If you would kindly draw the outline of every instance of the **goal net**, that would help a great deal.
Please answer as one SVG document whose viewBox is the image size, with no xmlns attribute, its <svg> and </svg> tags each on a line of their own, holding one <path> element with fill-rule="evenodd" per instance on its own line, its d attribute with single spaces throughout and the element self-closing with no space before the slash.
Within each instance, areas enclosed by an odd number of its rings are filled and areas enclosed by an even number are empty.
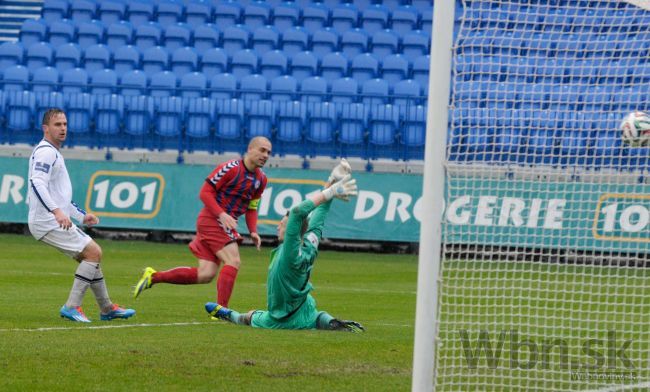
<svg viewBox="0 0 650 392">
<path fill-rule="evenodd" d="M 445 194 L 434 372 L 435 391 L 489 391 L 648 390 L 650 384 L 650 149 L 622 145 L 618 123 L 633 110 L 650 110 L 650 11 L 643 6 L 650 2 L 556 0 L 542 1 L 493 1 L 466 1 L 457 4 L 453 52 Z"/>
</svg>

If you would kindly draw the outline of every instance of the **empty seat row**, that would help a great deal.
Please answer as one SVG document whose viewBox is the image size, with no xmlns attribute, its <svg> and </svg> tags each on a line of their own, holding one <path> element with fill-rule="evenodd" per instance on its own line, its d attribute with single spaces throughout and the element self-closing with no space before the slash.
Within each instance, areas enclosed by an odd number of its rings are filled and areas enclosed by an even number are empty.
<svg viewBox="0 0 650 392">
<path fill-rule="evenodd" d="M 241 151 L 247 138 L 263 135 L 272 140 L 276 151 L 281 154 L 320 155 L 325 151 L 332 155 L 357 156 L 364 158 L 381 158 L 404 159 L 407 151 L 421 159 L 425 130 L 425 108 L 417 105 L 404 112 L 391 105 L 368 106 L 363 104 L 303 103 L 297 101 L 275 102 L 268 100 L 253 101 L 248 107 L 243 100 L 225 99 L 162 97 L 155 102 L 153 97 L 113 95 L 94 96 L 86 93 L 51 93 L 35 94 L 24 90 L 0 93 L 0 105 L 5 123 L 0 138 L 2 142 L 37 142 L 39 137 L 38 121 L 48 107 L 56 106 L 64 109 L 68 117 L 69 145 L 81 144 L 93 147 L 148 148 L 152 149 L 177 148 L 184 150 Z"/>
<path fill-rule="evenodd" d="M 297 27 L 291 28 L 282 33 L 271 26 L 262 26 L 254 30 L 242 25 L 235 25 L 226 28 L 222 31 L 212 24 L 204 24 L 192 29 L 187 25 L 182 23 L 168 25 L 163 28 L 160 24 L 153 22 L 143 24 L 134 29 L 128 22 L 115 23 L 106 27 L 99 21 L 84 22 L 77 28 L 68 20 L 55 21 L 48 27 L 38 21 L 29 20 L 23 24 L 20 34 L 20 41 L 26 48 L 35 42 L 46 41 L 55 48 L 65 43 L 76 43 L 83 48 L 100 43 L 105 44 L 115 51 L 121 46 L 132 44 L 142 51 L 153 46 L 163 46 L 172 51 L 180 47 L 193 46 L 200 54 L 209 48 L 220 47 L 230 55 L 239 49 L 249 48 L 261 55 L 268 51 L 282 49 L 290 55 L 298 51 L 312 50 L 321 57 L 327 53 L 341 51 L 350 56 L 369 51 L 380 58 L 390 54 L 400 53 L 410 58 L 429 53 L 430 41 L 429 36 L 418 30 L 410 32 L 401 37 L 391 30 L 381 30 L 371 34 L 362 29 L 351 29 L 339 34 L 334 30 L 327 28 L 311 33 Z"/>
<path fill-rule="evenodd" d="M 261 1 L 250 3 L 243 7 L 237 2 L 220 2 L 215 5 L 204 1 L 194 1 L 185 3 L 173 1 L 125 3 L 121 1 L 106 1 L 96 2 L 85 0 L 75 0 L 71 4 L 63 0 L 46 0 L 42 9 L 42 20 L 52 22 L 70 18 L 77 24 L 97 19 L 107 25 L 122 21 L 126 21 L 136 26 L 150 22 L 156 22 L 166 25 L 182 22 L 192 27 L 211 22 L 223 27 L 236 24 L 242 24 L 252 28 L 267 25 L 273 25 L 281 31 L 293 26 L 301 26 L 313 31 L 326 27 L 330 27 L 341 32 L 351 28 L 360 27 L 372 32 L 393 27 L 400 34 L 419 29 L 431 32 L 432 9 L 414 7 L 407 5 L 392 10 L 380 4 L 374 4 L 361 8 L 349 3 L 338 4 L 330 8 L 327 4 L 312 3 L 303 8 L 289 1 L 273 7 L 269 4 Z"/>
<path fill-rule="evenodd" d="M 344 53 L 337 52 L 326 55 L 320 60 L 310 51 L 297 53 L 289 59 L 280 51 L 270 51 L 260 57 L 253 50 L 243 49 L 229 56 L 220 48 L 211 48 L 200 55 L 191 47 L 178 48 L 171 53 L 161 46 L 152 47 L 141 53 L 136 47 L 128 45 L 120 47 L 113 53 L 109 47 L 101 44 L 93 45 L 82 51 L 76 44 L 64 44 L 55 49 L 45 42 L 34 43 L 24 52 L 21 43 L 10 42 L 0 45 L 0 66 L 5 69 L 14 65 L 25 65 L 31 73 L 44 66 L 52 66 L 62 72 L 71 68 L 82 67 L 91 73 L 101 69 L 113 68 L 120 77 L 126 72 L 137 69 L 143 70 L 149 77 L 158 72 L 168 70 L 181 77 L 187 73 L 199 71 L 203 73 L 209 78 L 218 73 L 231 72 L 239 79 L 246 75 L 260 73 L 269 79 L 283 75 L 289 75 L 301 81 L 307 77 L 321 76 L 330 82 L 336 79 L 348 76 L 362 83 L 369 79 L 383 78 L 392 86 L 401 81 L 410 78 L 415 79 L 427 90 L 428 84 L 429 56 L 421 56 L 415 59 L 412 64 L 402 55 L 388 55 L 381 61 L 370 54 L 359 54 L 350 60 Z"/>
<path fill-rule="evenodd" d="M 301 83 L 291 76 L 280 76 L 267 80 L 263 75 L 254 74 L 238 79 L 232 74 L 226 73 L 217 74 L 209 79 L 204 74 L 197 72 L 188 73 L 179 79 L 176 74 L 168 71 L 161 71 L 149 77 L 143 72 L 138 70 L 129 71 L 120 76 L 112 69 L 103 69 L 90 74 L 80 68 L 71 68 L 60 74 L 56 68 L 48 67 L 39 68 L 31 75 L 27 68 L 20 66 L 13 66 L 3 70 L 1 83 L 3 91 L 19 91 L 79 93 L 88 92 L 97 95 L 119 93 L 126 95 L 177 96 L 186 97 L 207 97 L 224 99 L 237 98 L 247 99 L 298 100 L 308 102 L 320 102 L 324 101 L 373 104 L 384 104 L 391 103 L 401 106 L 421 104 L 425 98 L 422 94 L 422 88 L 416 81 L 408 79 L 395 84 L 392 89 L 384 79 L 371 79 L 362 84 L 351 78 L 340 78 L 330 83 L 322 77 L 305 78 Z"/>
</svg>

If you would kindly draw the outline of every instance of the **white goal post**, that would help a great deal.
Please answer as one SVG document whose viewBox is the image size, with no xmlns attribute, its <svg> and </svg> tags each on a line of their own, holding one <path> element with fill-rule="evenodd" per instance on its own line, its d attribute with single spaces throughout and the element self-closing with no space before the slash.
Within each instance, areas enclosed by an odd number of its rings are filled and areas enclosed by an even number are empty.
<svg viewBox="0 0 650 392">
<path fill-rule="evenodd" d="M 421 225 L 412 384 L 412 391 L 599 391 L 642 390 L 650 384 L 650 147 L 635 147 L 622 144 L 619 123 L 629 111 L 650 109 L 650 1 L 580 0 L 463 0 L 437 0 L 434 9 L 423 186 L 423 218 Z"/>
</svg>

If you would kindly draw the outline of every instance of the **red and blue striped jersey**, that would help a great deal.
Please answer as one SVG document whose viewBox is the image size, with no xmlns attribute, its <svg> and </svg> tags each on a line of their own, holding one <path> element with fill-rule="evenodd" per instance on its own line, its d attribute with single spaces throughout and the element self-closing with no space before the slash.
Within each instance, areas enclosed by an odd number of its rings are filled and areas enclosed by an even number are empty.
<svg viewBox="0 0 650 392">
<path fill-rule="evenodd" d="M 214 187 L 216 191 L 216 202 L 226 213 L 235 219 L 244 214 L 249 209 L 257 209 L 257 205 L 266 186 L 267 182 L 267 178 L 263 171 L 258 167 L 253 173 L 245 167 L 243 159 L 235 159 L 220 164 L 209 176 L 206 181 Z"/>
</svg>

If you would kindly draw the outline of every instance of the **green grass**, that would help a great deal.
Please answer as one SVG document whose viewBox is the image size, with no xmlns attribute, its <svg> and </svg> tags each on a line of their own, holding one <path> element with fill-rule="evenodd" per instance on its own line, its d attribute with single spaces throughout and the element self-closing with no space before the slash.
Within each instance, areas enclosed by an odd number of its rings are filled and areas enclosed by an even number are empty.
<svg viewBox="0 0 650 392">
<path fill-rule="evenodd" d="M 411 382 L 417 258 L 413 256 L 322 251 L 316 265 L 313 281 L 318 308 L 339 317 L 356 320 L 367 326 L 365 335 L 319 331 L 287 331 L 261 330 L 208 320 L 202 305 L 215 297 L 215 284 L 185 286 L 157 285 L 134 302 L 130 291 L 145 266 L 163 269 L 196 263 L 185 245 L 120 241 L 99 241 L 104 251 L 103 269 L 113 301 L 138 310 L 134 319 L 101 322 L 90 291 L 83 308 L 94 323 L 85 326 L 60 319 L 57 311 L 67 298 L 76 264 L 53 249 L 22 235 L 0 235 L 0 380 L 0 391 L 48 390 L 83 390 L 234 391 L 409 391 Z M 515 262 L 451 260 L 443 262 L 442 300 L 437 391 L 550 391 L 589 390 L 612 384 L 634 384 L 650 381 L 650 269 Z M 560 338 L 568 344 L 568 369 L 562 367 L 559 349 L 553 350 L 547 367 L 539 359 L 530 370 L 511 365 L 511 336 L 505 338 L 498 366 L 491 369 L 484 352 L 480 353 L 475 370 L 469 367 L 460 333 L 467 329 L 472 350 L 476 350 L 480 331 L 488 331 L 494 349 L 501 331 L 517 330 L 519 342 L 531 340 L 540 348 L 546 342 Z M 258 252 L 248 246 L 242 249 L 243 264 L 230 306 L 241 311 L 265 307 L 265 283 L 269 249 Z M 616 331 L 619 349 L 624 339 L 632 341 L 626 352 L 635 369 L 627 369 L 615 358 L 616 369 L 583 367 L 595 362 L 580 349 L 589 338 L 606 342 L 608 331 Z M 572 379 L 572 370 L 583 375 L 622 372 L 636 377 L 630 380 L 591 381 Z M 531 363 L 530 350 L 520 346 L 516 365 Z M 605 359 L 608 355 L 606 346 L 596 346 Z"/>
<path fill-rule="evenodd" d="M 321 331 L 281 331 L 253 329 L 209 320 L 203 308 L 204 302 L 215 299 L 215 284 L 183 286 L 159 285 L 147 291 L 135 302 L 131 296 L 131 288 L 145 266 L 165 269 L 180 265 L 195 265 L 195 260 L 185 245 L 122 241 L 98 241 L 104 252 L 103 268 L 112 300 L 137 310 L 136 316 L 130 320 L 100 321 L 91 291 L 85 296 L 84 309 L 94 323 L 82 325 L 59 319 L 58 310 L 67 298 L 76 264 L 53 249 L 27 236 L 0 234 L 0 310 L 0 390 L 129 390 L 318 391 L 335 389 L 385 391 L 410 391 L 417 262 L 417 256 L 384 255 L 322 251 L 312 276 L 318 308 L 339 317 L 356 320 L 367 326 L 367 333 L 360 335 Z M 243 263 L 230 305 L 239 310 L 265 307 L 265 280 L 269 249 L 259 252 L 246 246 L 241 251 Z M 101 326 L 122 328 L 96 329 Z"/>
</svg>

